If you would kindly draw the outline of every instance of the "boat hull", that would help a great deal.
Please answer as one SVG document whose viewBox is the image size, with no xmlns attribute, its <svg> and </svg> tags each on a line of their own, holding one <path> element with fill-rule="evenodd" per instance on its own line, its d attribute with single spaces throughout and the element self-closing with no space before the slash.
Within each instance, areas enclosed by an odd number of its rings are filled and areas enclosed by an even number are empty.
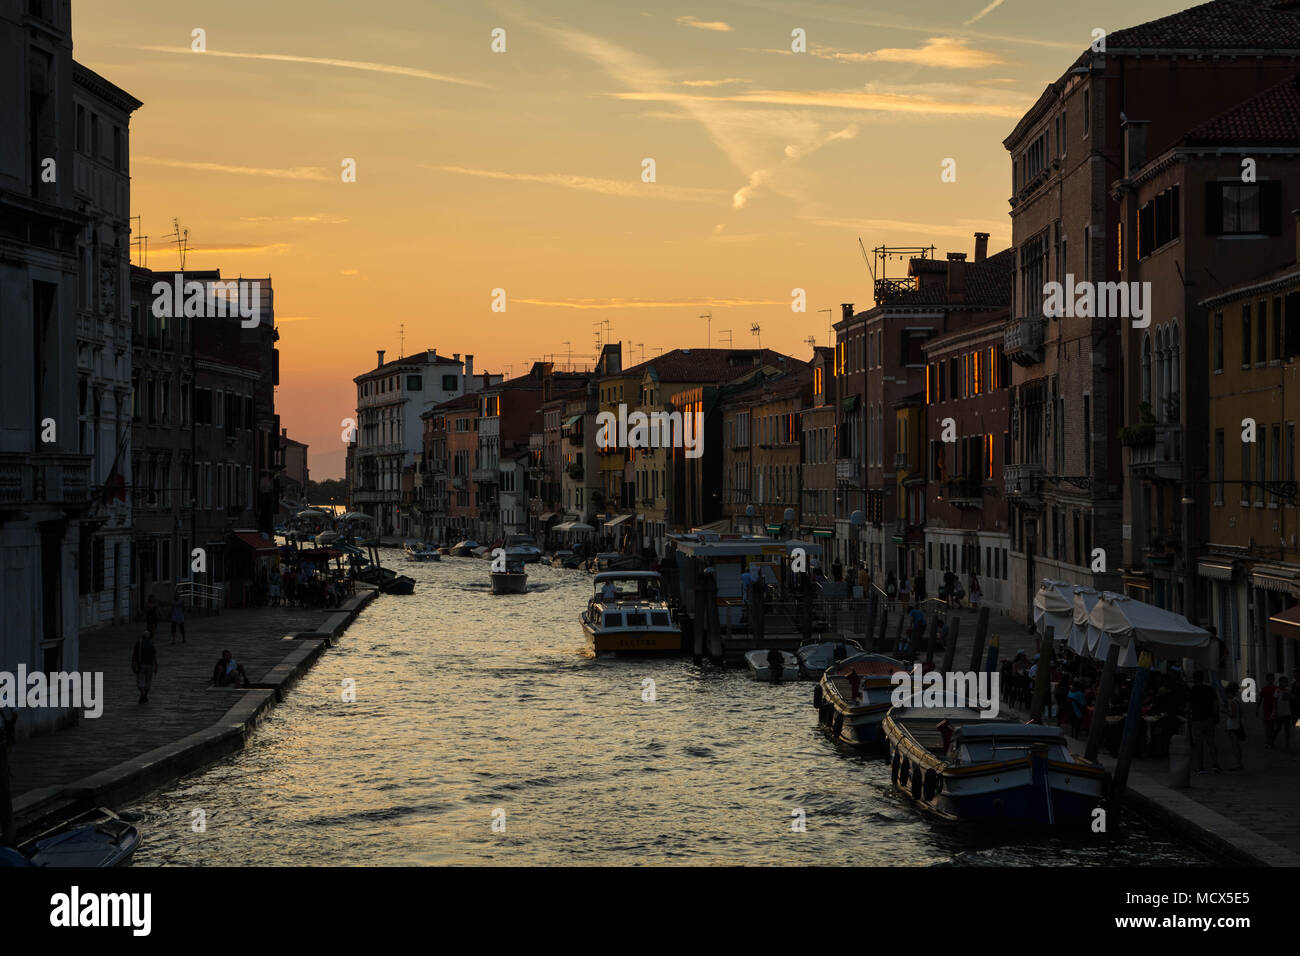
<svg viewBox="0 0 1300 956">
<path fill-rule="evenodd" d="M 498 573 L 491 573 L 491 592 L 498 595 L 507 594 L 520 594 L 525 593 L 527 586 L 527 574 Z"/>
<path fill-rule="evenodd" d="M 598 631 L 583 621 L 582 628 L 588 650 L 596 657 L 633 657 L 678 656 L 683 653 L 681 632 L 678 628 L 655 629 L 651 628 L 622 631 Z"/>
</svg>

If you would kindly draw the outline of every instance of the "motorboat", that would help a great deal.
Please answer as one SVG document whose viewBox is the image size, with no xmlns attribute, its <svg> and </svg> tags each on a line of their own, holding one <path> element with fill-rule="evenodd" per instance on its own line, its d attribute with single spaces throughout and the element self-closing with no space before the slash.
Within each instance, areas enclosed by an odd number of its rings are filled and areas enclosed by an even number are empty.
<svg viewBox="0 0 1300 956">
<path fill-rule="evenodd" d="M 467 539 L 458 543 L 451 547 L 450 552 L 451 556 L 464 557 L 473 557 L 475 550 L 480 547 L 479 543 L 472 539 Z"/>
<path fill-rule="evenodd" d="M 600 552 L 588 562 L 588 570 L 594 574 L 607 571 L 626 570 L 635 570 L 640 568 L 641 564 L 639 556 L 624 554 L 620 552 Z"/>
<path fill-rule="evenodd" d="M 803 675 L 808 679 L 816 680 L 820 678 L 823 672 L 837 660 L 837 653 L 840 658 L 861 653 L 865 650 L 858 641 L 852 639 L 830 640 L 821 639 L 802 643 L 795 653 Z"/>
<path fill-rule="evenodd" d="M 1106 774 L 1101 765 L 1070 753 L 1062 728 L 981 716 L 980 710 L 970 707 L 913 706 L 909 704 L 891 709 L 882 726 L 890 760 L 892 782 L 921 806 L 947 819 L 1065 827 L 1087 823 L 1105 795 Z"/>
<path fill-rule="evenodd" d="M 525 592 L 527 587 L 527 575 L 521 563 L 514 563 L 507 561 L 506 570 L 490 572 L 491 584 L 491 593 L 496 594 L 521 594 Z"/>
<path fill-rule="evenodd" d="M 535 563 L 540 561 L 543 553 L 530 536 L 523 534 L 515 534 L 506 539 L 504 548 L 508 562 Z"/>
<path fill-rule="evenodd" d="M 594 581 L 595 593 L 579 619 L 589 650 L 597 657 L 664 655 L 682 653 L 682 634 L 663 595 L 662 582 L 659 573 L 648 571 L 613 571 L 595 574 Z"/>
<path fill-rule="evenodd" d="M 107 810 L 99 808 L 73 822 L 60 832 L 36 838 L 26 853 L 10 850 L 0 857 L 0 866 L 76 867 L 108 867 L 128 865 L 142 841 L 141 834 L 135 826 Z"/>
<path fill-rule="evenodd" d="M 422 543 L 414 544 L 409 542 L 405 544 L 403 549 L 408 560 L 420 562 L 429 561 L 439 561 L 441 557 L 440 553 L 431 545 L 427 543 Z"/>
<path fill-rule="evenodd" d="M 555 552 L 552 557 L 551 563 L 553 567 L 569 569 L 577 569 L 583 560 L 571 550 L 560 550 Z"/>
<path fill-rule="evenodd" d="M 760 648 L 746 652 L 744 656 L 750 675 L 754 680 L 762 682 L 771 682 L 773 677 L 771 663 L 769 658 L 770 650 Z M 780 681 L 790 681 L 799 680 L 802 676 L 799 658 L 794 653 L 779 650 L 782 660 L 781 674 L 777 676 Z"/>
<path fill-rule="evenodd" d="M 907 671 L 907 665 L 893 658 L 873 653 L 862 653 L 849 656 L 826 669 L 814 690 L 813 703 L 818 710 L 820 723 L 830 728 L 838 740 L 856 746 L 869 746 L 878 742 L 881 724 L 890 708 L 895 674 Z"/>
</svg>

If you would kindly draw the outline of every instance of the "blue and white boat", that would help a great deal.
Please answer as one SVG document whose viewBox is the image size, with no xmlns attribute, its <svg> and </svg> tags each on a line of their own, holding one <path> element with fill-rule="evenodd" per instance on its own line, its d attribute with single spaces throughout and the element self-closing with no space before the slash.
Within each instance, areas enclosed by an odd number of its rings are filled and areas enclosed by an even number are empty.
<svg viewBox="0 0 1300 956">
<path fill-rule="evenodd" d="M 983 719 L 978 709 L 963 707 L 893 706 L 882 726 L 894 784 L 924 808 L 947 819 L 1065 827 L 1087 823 L 1105 795 L 1106 774 L 1101 765 L 1071 753 L 1061 728 L 997 719 Z"/>
</svg>

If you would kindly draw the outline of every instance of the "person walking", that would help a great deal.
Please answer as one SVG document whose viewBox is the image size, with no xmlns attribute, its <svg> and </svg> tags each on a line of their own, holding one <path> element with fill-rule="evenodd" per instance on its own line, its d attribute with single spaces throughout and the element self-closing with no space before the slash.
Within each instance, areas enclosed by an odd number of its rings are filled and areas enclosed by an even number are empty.
<svg viewBox="0 0 1300 956">
<path fill-rule="evenodd" d="M 181 643 L 187 643 L 185 625 L 185 618 L 184 611 L 179 594 L 174 596 L 170 617 L 171 644 L 175 645 L 178 629 L 181 637 Z"/>
<path fill-rule="evenodd" d="M 1294 698 L 1287 678 L 1281 676 L 1278 680 L 1275 705 L 1273 734 L 1281 730 L 1284 741 L 1284 750 L 1289 753 L 1292 734 L 1295 708 L 1293 706 Z"/>
<path fill-rule="evenodd" d="M 146 631 L 133 647 L 131 666 L 136 675 L 137 687 L 140 694 L 138 703 L 142 704 L 148 702 L 148 697 L 154 677 L 158 670 L 158 656 L 151 631 Z"/>
<path fill-rule="evenodd" d="M 914 598 L 918 603 L 923 603 L 926 599 L 926 592 L 924 571 L 918 570 L 913 581 L 913 587 L 912 587 Z"/>
<path fill-rule="evenodd" d="M 1208 746 L 1214 773 L 1223 773 L 1218 758 L 1215 734 L 1219 710 L 1218 694 L 1206 684 L 1203 671 L 1198 670 L 1193 673 L 1193 685 L 1188 696 L 1188 711 L 1190 719 L 1192 743 L 1195 755 L 1195 773 L 1200 774 L 1206 773 L 1204 757 Z"/>
<path fill-rule="evenodd" d="M 1226 703 L 1226 726 L 1230 749 L 1234 759 L 1234 765 L 1226 768 L 1230 771 L 1240 771 L 1244 768 L 1241 742 L 1246 738 L 1242 719 L 1241 704 L 1239 686 L 1234 682 L 1230 682 L 1225 689 Z"/>
</svg>

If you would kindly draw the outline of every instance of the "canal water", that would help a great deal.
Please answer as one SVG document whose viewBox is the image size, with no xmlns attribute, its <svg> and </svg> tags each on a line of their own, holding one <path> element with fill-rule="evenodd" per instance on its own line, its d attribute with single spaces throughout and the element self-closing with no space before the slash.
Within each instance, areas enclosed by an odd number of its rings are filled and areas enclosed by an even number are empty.
<svg viewBox="0 0 1300 956">
<path fill-rule="evenodd" d="M 142 865 L 714 864 L 1009 865 L 1198 865 L 1207 861 L 1159 832 L 1131 823 L 1120 839 L 1093 836 L 1018 838 L 992 835 L 924 818 L 891 786 L 885 762 L 837 747 L 817 724 L 810 682 L 755 684 L 743 668 L 695 667 L 689 660 L 597 661 L 586 658 L 577 616 L 593 589 L 589 574 L 530 565 L 528 594 L 496 597 L 488 591 L 488 562 L 454 558 L 418 565 L 389 550 L 385 560 L 417 580 L 414 596 L 379 596 L 267 718 L 242 752 L 155 795 L 135 808 L 146 840 L 134 860 Z M 344 702 L 344 682 L 355 681 L 355 702 Z"/>
</svg>

